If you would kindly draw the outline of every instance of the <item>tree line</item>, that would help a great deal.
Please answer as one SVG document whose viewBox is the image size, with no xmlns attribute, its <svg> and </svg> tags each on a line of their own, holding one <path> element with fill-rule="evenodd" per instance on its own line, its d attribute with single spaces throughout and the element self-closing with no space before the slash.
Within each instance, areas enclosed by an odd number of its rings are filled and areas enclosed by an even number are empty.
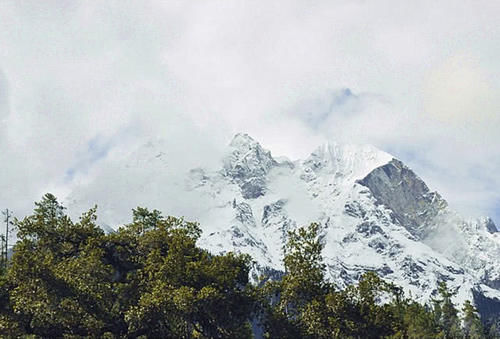
<svg viewBox="0 0 500 339">
<path fill-rule="evenodd" d="M 472 338 L 499 338 L 494 325 L 485 329 L 476 309 L 469 301 L 465 303 L 460 313 L 452 302 L 453 293 L 442 282 L 437 295 L 429 305 L 423 305 L 404 295 L 402 289 L 385 281 L 372 272 L 365 273 L 356 284 L 341 290 L 325 278 L 325 268 L 321 254 L 323 245 L 319 237 L 320 225 L 314 224 L 291 231 L 284 252 L 285 273 L 280 281 L 263 278 L 259 284 L 251 284 L 248 277 L 253 263 L 248 255 L 229 253 L 216 255 L 198 247 L 196 243 L 202 233 L 198 224 L 139 207 L 132 212 L 132 222 L 107 235 L 97 225 L 96 207 L 84 213 L 77 222 L 71 221 L 54 195 L 46 194 L 36 205 L 33 215 L 15 221 L 18 239 L 8 266 L 0 271 L 0 337 L 5 338 L 252 338 Z"/>
</svg>

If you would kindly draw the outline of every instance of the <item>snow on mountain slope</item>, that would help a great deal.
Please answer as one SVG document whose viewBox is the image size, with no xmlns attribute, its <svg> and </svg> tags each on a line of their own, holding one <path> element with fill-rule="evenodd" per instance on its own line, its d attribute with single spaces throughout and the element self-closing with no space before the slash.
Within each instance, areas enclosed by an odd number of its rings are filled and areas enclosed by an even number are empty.
<svg viewBox="0 0 500 339">
<path fill-rule="evenodd" d="M 500 312 L 500 268 L 496 261 L 500 256 L 500 238 L 491 219 L 465 220 L 449 209 L 445 200 L 437 192 L 431 192 L 424 182 L 399 160 L 371 146 L 326 144 L 315 150 L 307 159 L 294 161 L 275 157 L 247 134 L 238 134 L 233 139 L 218 171 L 209 171 L 201 167 L 192 170 L 181 180 L 169 172 L 169 158 L 153 145 L 141 148 L 122 163 L 117 163 L 101 173 L 94 181 L 77 188 L 68 200 L 70 209 L 77 210 L 90 200 L 97 187 L 105 187 L 110 193 L 104 202 L 97 202 L 105 207 L 104 223 L 117 225 L 123 222 L 119 215 L 130 215 L 124 208 L 134 208 L 133 202 L 200 222 L 203 232 L 199 245 L 217 253 L 236 251 L 250 254 L 257 263 L 255 273 L 271 270 L 275 272 L 282 270 L 282 249 L 289 230 L 316 221 L 321 223 L 325 246 L 323 255 L 327 268 L 327 276 L 340 287 L 356 281 L 364 271 L 371 270 L 403 287 L 420 301 L 427 302 L 436 292 L 438 282 L 444 280 L 457 293 L 456 301 L 461 304 L 465 299 L 475 300 L 478 305 L 488 305 L 488 316 Z M 137 193 L 127 200 L 115 194 L 124 190 Z"/>
</svg>

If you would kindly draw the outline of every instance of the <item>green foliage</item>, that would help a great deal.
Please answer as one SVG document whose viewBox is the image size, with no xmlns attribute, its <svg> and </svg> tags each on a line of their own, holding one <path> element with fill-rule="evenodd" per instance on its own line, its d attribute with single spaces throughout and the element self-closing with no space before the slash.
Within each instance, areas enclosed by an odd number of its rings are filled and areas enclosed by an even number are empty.
<svg viewBox="0 0 500 339">
<path fill-rule="evenodd" d="M 96 225 L 96 207 L 82 215 L 78 222 L 73 222 L 53 195 L 47 194 L 37 203 L 33 215 L 16 222 L 19 240 L 7 270 L 0 271 L 0 337 L 9 338 L 251 338 L 253 334 L 250 322 L 261 323 L 265 338 L 391 338 L 395 339 L 440 338 L 499 338 L 494 324 L 486 334 L 476 309 L 469 301 L 464 304 L 461 318 L 452 301 L 454 294 L 442 282 L 432 306 L 422 305 L 405 296 L 400 288 L 383 280 L 373 272 L 364 273 L 357 284 L 338 289 L 326 279 L 322 253 L 321 226 L 315 223 L 290 232 L 284 251 L 285 274 L 281 281 L 271 281 L 255 287 L 248 281 L 251 257 L 236 254 L 214 255 L 195 245 L 201 234 L 200 225 L 170 216 L 164 218 L 159 211 L 139 207 L 133 210 L 131 223 L 107 235 Z"/>
<path fill-rule="evenodd" d="M 491 339 L 496 339 L 500 338 L 500 335 L 495 322 L 494 322 L 488 327 L 489 329 L 487 333 L 486 338 Z"/>
<path fill-rule="evenodd" d="M 271 301 L 264 310 L 264 325 L 266 338 L 394 338 L 409 339 L 432 338 L 484 338 L 484 332 L 477 312 L 469 302 L 465 304 L 463 328 L 452 300 L 453 294 L 443 282 L 439 286 L 439 298 L 435 299 L 433 307 L 422 305 L 404 296 L 403 291 L 393 284 L 385 282 L 373 272 L 368 272 L 362 275 L 357 285 L 351 285 L 342 290 L 337 290 L 325 280 L 321 254 L 322 246 L 320 238 L 320 228 L 317 223 L 300 229 L 289 233 L 289 240 L 285 248 L 285 275 L 281 281 L 268 282 L 262 290 L 264 297 Z"/>
<path fill-rule="evenodd" d="M 323 294 L 330 286 L 324 282 L 324 271 L 325 267 L 322 261 L 321 253 L 323 245 L 318 238 L 319 224 L 312 223 L 308 228 L 300 228 L 295 231 L 289 232 L 289 239 L 285 247 L 285 251 L 284 264 L 286 273 L 281 283 L 280 304 L 281 310 L 293 316 L 297 310 L 299 312 L 312 301 Z"/>
<path fill-rule="evenodd" d="M 286 273 L 281 282 L 270 282 L 264 288 L 264 294 L 276 302 L 266 309 L 266 321 L 267 337 L 272 338 L 288 338 L 306 336 L 311 333 L 323 331 L 326 320 L 316 310 L 325 307 L 323 295 L 331 288 L 330 284 L 325 283 L 324 274 L 325 267 L 322 261 L 321 253 L 323 246 L 318 236 L 320 228 L 319 224 L 315 223 L 288 233 L 288 241 L 284 249 L 285 253 L 284 264 Z"/>
<path fill-rule="evenodd" d="M 8 273 L 0 276 L 0 336 L 7 337 L 77 338 L 84 337 L 122 338 L 127 337 L 162 338 L 247 338 L 252 336 L 248 321 L 254 307 L 253 288 L 248 283 L 250 260 L 248 256 L 231 254 L 213 255 L 195 245 L 202 231 L 197 224 L 172 217 L 163 218 L 160 212 L 140 208 L 134 209 L 132 223 L 107 236 L 96 224 L 96 207 L 84 214 L 77 223 L 72 222 L 54 196 L 48 193 L 38 202 L 33 215 L 16 222 L 19 240 L 14 249 L 14 253 Z"/>
<path fill-rule="evenodd" d="M 485 332 L 481 321 L 476 308 L 468 300 L 464 303 L 463 312 L 463 329 L 465 338 L 476 339 L 482 339 L 486 338 Z"/>
<path fill-rule="evenodd" d="M 434 307 L 435 320 L 439 327 L 444 338 L 462 338 L 461 324 L 458 315 L 458 311 L 453 304 L 452 299 L 455 293 L 452 293 L 447 287 L 446 282 L 441 282 L 438 287 L 438 291 L 441 298 L 433 299 Z"/>
</svg>

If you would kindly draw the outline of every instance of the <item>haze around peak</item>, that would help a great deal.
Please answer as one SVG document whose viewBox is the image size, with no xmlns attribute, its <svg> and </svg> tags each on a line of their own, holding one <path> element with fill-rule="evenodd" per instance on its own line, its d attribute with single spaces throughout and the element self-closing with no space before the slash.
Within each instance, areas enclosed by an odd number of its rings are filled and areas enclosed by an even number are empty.
<svg viewBox="0 0 500 339">
<path fill-rule="evenodd" d="M 344 143 L 370 144 L 395 156 L 415 170 L 434 190 L 438 190 L 454 208 L 467 215 L 490 215 L 500 222 L 500 151 L 498 136 L 500 104 L 500 28 L 497 23 L 500 4 L 490 1 L 403 4 L 394 0 L 379 4 L 362 2 L 296 1 L 265 3 L 247 1 L 198 3 L 149 1 L 141 4 L 117 2 L 31 2 L 5 1 L 0 4 L 0 125 L 0 207 L 10 207 L 20 217 L 29 212 L 34 201 L 48 190 L 64 196 L 79 182 L 92 182 L 101 168 L 111 168 L 116 161 L 155 137 L 165 140 L 164 151 L 172 169 L 177 173 L 206 164 L 215 168 L 233 134 L 242 131 L 250 135 L 276 156 L 284 155 L 292 159 L 304 158 L 328 139 Z"/>
</svg>

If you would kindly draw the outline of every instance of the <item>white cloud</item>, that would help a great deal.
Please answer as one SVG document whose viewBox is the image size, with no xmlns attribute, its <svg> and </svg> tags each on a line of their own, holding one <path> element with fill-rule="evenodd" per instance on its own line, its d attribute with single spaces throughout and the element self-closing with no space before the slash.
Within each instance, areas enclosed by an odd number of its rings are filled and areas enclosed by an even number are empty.
<svg viewBox="0 0 500 339">
<path fill-rule="evenodd" d="M 466 213 L 491 212 L 499 200 L 500 184 L 500 151 L 498 146 L 500 69 L 500 28 L 497 23 L 500 5 L 492 1 L 433 2 L 424 0 L 413 4 L 396 1 L 371 2 L 355 1 L 304 1 L 122 2 L 3 1 L 0 5 L 0 65 L 5 81 L 0 81 L 0 148 L 0 161 L 5 164 L 0 181 L 0 204 L 26 212 L 37 196 L 49 188 L 64 192 L 68 190 L 67 170 L 76 170 L 75 177 L 92 176 L 94 166 L 103 166 L 109 158 L 126 151 L 150 137 L 161 136 L 170 142 L 171 153 L 181 158 L 182 168 L 211 160 L 206 154 L 218 153 L 234 132 L 247 131 L 276 153 L 296 157 L 303 156 L 325 138 L 372 143 L 394 153 L 415 168 L 431 184 Z M 350 88 L 355 96 L 349 104 L 332 106 L 330 94 L 344 88 Z M 110 148 L 105 157 L 94 158 L 88 143 L 97 138 Z"/>
</svg>

